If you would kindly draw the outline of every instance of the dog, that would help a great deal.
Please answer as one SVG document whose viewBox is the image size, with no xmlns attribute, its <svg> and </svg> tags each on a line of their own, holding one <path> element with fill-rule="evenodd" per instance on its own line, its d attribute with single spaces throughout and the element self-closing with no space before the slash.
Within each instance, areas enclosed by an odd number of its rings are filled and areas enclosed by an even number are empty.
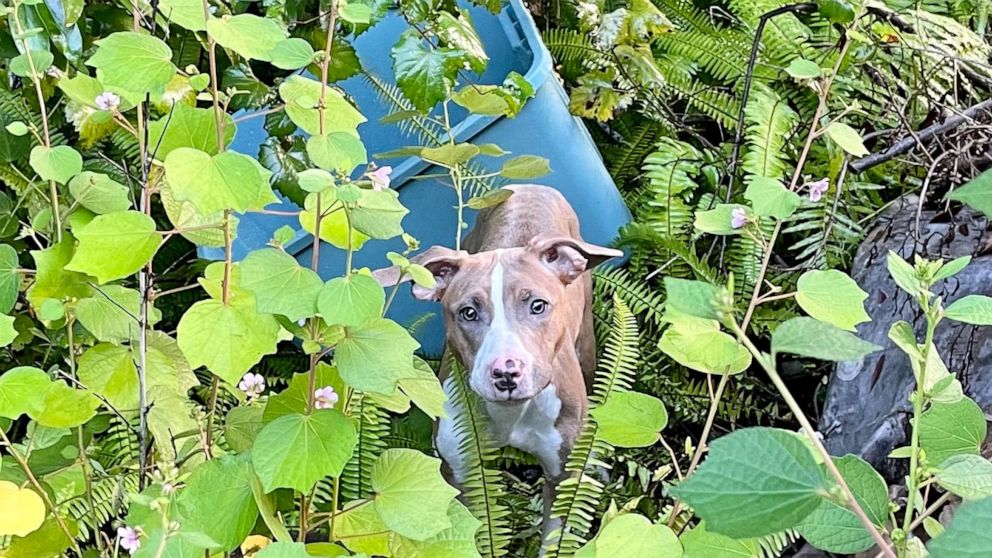
<svg viewBox="0 0 992 558">
<path fill-rule="evenodd" d="M 622 256 L 621 251 L 584 242 L 580 237 L 578 217 L 566 199 L 553 188 L 535 185 L 507 186 L 513 194 L 499 205 L 480 210 L 474 228 L 465 238 L 463 251 L 435 245 L 412 259 L 434 274 L 435 287 L 412 286 L 415 298 L 440 302 L 445 324 L 445 361 L 453 356 L 469 374 L 469 385 L 484 401 L 492 437 L 500 447 L 511 446 L 536 455 L 546 476 L 544 495 L 545 536 L 557 527 L 548 521 L 557 485 L 565 476 L 564 463 L 586 419 L 587 395 L 595 370 L 596 348 L 591 310 L 592 282 L 589 270 L 610 258 Z M 464 481 L 466 472 L 458 450 L 462 441 L 454 427 L 454 418 L 464 411 L 453 404 L 451 369 L 443 364 L 440 379 L 448 396 L 446 415 L 435 426 L 435 441 L 446 477 L 457 487 Z M 399 275 L 395 268 L 375 272 L 383 285 L 395 285 Z"/>
</svg>

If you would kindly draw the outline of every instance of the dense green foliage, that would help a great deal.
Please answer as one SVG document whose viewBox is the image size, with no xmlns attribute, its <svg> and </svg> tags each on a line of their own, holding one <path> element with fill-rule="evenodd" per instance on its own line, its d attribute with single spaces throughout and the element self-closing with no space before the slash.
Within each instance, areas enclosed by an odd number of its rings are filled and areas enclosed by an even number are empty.
<svg viewBox="0 0 992 558">
<path fill-rule="evenodd" d="M 417 156 L 443 170 L 458 199 L 452 245 L 461 245 L 463 211 L 503 202 L 496 185 L 546 174 L 548 160 L 454 140 L 448 107 L 513 118 L 535 91 L 513 72 L 498 86 L 475 86 L 467 76 L 484 69 L 488 59 L 470 19 L 452 2 L 362 0 L 234 2 L 163 0 L 147 3 L 17 0 L 3 5 L 0 129 L 0 556 L 223 556 L 237 549 L 266 558 L 320 556 L 470 557 L 475 556 L 774 556 L 801 540 L 834 553 L 856 553 L 880 543 L 887 555 L 920 556 L 927 550 L 939 557 L 978 555 L 988 548 L 992 466 L 978 454 L 987 430 L 984 416 L 943 362 L 932 336 L 942 320 L 992 326 L 992 299 L 969 292 L 947 302 L 929 292 L 970 262 L 888 259 L 889 272 L 927 318 L 923 339 L 908 323 L 892 323 L 890 337 L 915 366 L 911 444 L 892 455 L 907 460 L 906 498 L 891 502 L 884 479 L 857 456 L 827 456 L 795 388 L 811 391 L 826 361 L 857 360 L 879 348 L 857 337 L 867 294 L 843 271 L 872 216 L 895 196 L 927 186 L 944 154 L 919 165 L 898 159 L 856 175 L 850 164 L 908 131 L 988 97 L 992 86 L 986 0 L 936 0 L 923 3 L 827 0 L 764 17 L 786 2 L 597 1 L 536 6 L 577 114 L 587 118 L 635 218 L 618 241 L 633 251 L 629 266 L 597 272 L 595 309 L 601 350 L 587 421 L 564 467 L 568 473 L 548 511 L 556 528 L 542 541 L 541 483 L 532 479 L 533 457 L 492 444 L 481 403 L 456 367 L 449 394 L 465 412 L 454 424 L 467 474 L 459 492 L 444 481 L 431 442 L 432 420 L 444 413 L 445 393 L 409 331 L 384 316 L 395 295 L 350 261 L 367 239 L 403 238 L 408 249 L 383 261 L 422 287 L 434 283 L 432 273 L 408 259 L 421 248 L 402 228 L 407 211 L 389 185 L 388 156 Z M 236 264 L 231 258 L 238 213 L 263 212 L 277 192 L 299 204 L 299 227 L 315 236 L 312 261 L 301 263 L 283 249 L 296 233 L 287 228 Z M 369 154 L 361 140 L 364 116 L 334 82 L 361 74 L 393 109 L 383 122 L 415 133 L 421 143 L 392 154 Z M 363 70 L 350 43 L 394 8 L 412 26 L 391 48 L 395 85 Z M 242 118 L 263 117 L 270 136 L 257 158 L 227 150 Z M 990 175 L 985 174 L 947 196 L 989 214 Z M 346 253 L 346 273 L 326 280 L 316 274 L 322 250 Z M 930 516 L 951 494 L 967 500 L 946 530 Z M 194 258 L 196 247 L 223 247 L 226 260 L 207 264 Z M 803 377 L 783 379 L 785 361 L 805 367 Z M 498 160 L 496 172 L 482 171 L 481 159 Z"/>
</svg>

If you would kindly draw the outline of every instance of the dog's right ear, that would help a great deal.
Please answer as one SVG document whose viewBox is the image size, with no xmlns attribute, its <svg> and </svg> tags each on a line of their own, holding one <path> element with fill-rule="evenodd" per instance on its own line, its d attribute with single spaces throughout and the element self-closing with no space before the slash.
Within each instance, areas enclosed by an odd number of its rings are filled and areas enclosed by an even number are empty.
<svg viewBox="0 0 992 558">
<path fill-rule="evenodd" d="M 447 288 L 469 254 L 464 251 L 458 251 L 442 246 L 434 246 L 411 258 L 411 262 L 423 266 L 431 272 L 435 280 L 435 285 L 432 289 L 414 284 L 412 290 L 414 297 L 421 300 L 428 300 L 439 301 Z M 408 275 L 401 276 L 401 269 L 397 266 L 390 267 L 374 271 L 373 275 L 383 288 L 393 286 L 402 281 L 408 281 L 412 278 Z"/>
</svg>

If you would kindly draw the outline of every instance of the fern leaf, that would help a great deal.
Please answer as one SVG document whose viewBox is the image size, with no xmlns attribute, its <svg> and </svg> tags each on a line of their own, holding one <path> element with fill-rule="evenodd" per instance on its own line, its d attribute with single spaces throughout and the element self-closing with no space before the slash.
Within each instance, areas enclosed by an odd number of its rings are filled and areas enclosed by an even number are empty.
<svg viewBox="0 0 992 558">
<path fill-rule="evenodd" d="M 352 456 L 341 475 L 341 493 L 345 501 L 360 499 L 372 495 L 371 474 L 373 465 L 387 445 L 385 439 L 390 433 L 389 415 L 366 394 L 356 391 L 350 403 L 348 414 L 356 419 L 357 443 Z"/>
</svg>

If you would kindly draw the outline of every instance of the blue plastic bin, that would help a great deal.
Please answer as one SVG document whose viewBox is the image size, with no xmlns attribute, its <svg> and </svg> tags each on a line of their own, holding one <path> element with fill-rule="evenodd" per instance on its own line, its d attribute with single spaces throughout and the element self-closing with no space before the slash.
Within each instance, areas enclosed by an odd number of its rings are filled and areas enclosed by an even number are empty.
<svg viewBox="0 0 992 558">
<path fill-rule="evenodd" d="M 535 181 L 558 189 L 577 210 L 583 236 L 588 242 L 608 245 L 620 229 L 631 217 L 584 124 L 568 112 L 568 97 L 552 71 L 552 60 L 530 15 L 520 0 L 511 0 L 498 16 L 476 6 L 468 9 L 491 62 L 476 84 L 500 84 L 511 70 L 522 74 L 537 92 L 515 118 L 498 118 L 467 114 L 460 110 L 451 114 L 458 142 L 495 143 L 515 155 L 532 154 L 550 159 L 553 172 Z M 403 222 L 404 229 L 419 240 L 423 248 L 436 244 L 452 246 L 456 227 L 456 198 L 453 190 L 436 179 L 413 180 L 417 175 L 436 174 L 444 171 L 415 157 L 405 159 L 376 161 L 380 165 L 393 165 L 392 186 L 399 191 L 402 203 L 411 211 Z M 365 78 L 357 76 L 337 84 L 351 96 L 369 121 L 358 128 L 370 156 L 417 143 L 415 136 L 403 134 L 395 124 L 381 124 L 378 120 L 392 112 Z M 310 266 L 313 238 L 301 229 L 296 218 L 255 213 L 241 216 L 232 257 L 238 261 L 249 252 L 265 246 L 278 228 L 288 224 L 299 232 L 285 248 L 305 265 Z M 390 50 L 407 25 L 398 13 L 391 13 L 353 42 L 364 70 L 394 84 Z M 415 334 L 426 355 L 439 355 L 443 348 L 443 327 L 437 304 L 415 300 L 408 289 L 402 287 L 390 309 L 390 317 L 407 326 L 427 314 L 434 315 L 416 329 Z M 354 256 L 354 266 L 376 268 L 389 265 L 384 253 L 405 249 L 401 239 L 386 241 L 369 240 Z M 241 122 L 232 149 L 255 157 L 267 135 L 261 117 Z M 319 274 L 326 279 L 344 273 L 344 252 L 329 246 L 321 249 Z M 201 258 L 223 259 L 223 249 L 201 249 Z M 269 209 L 299 209 L 288 201 Z M 469 226 L 474 222 L 474 212 L 467 212 Z M 493 168 L 502 163 L 493 158 Z"/>
</svg>

